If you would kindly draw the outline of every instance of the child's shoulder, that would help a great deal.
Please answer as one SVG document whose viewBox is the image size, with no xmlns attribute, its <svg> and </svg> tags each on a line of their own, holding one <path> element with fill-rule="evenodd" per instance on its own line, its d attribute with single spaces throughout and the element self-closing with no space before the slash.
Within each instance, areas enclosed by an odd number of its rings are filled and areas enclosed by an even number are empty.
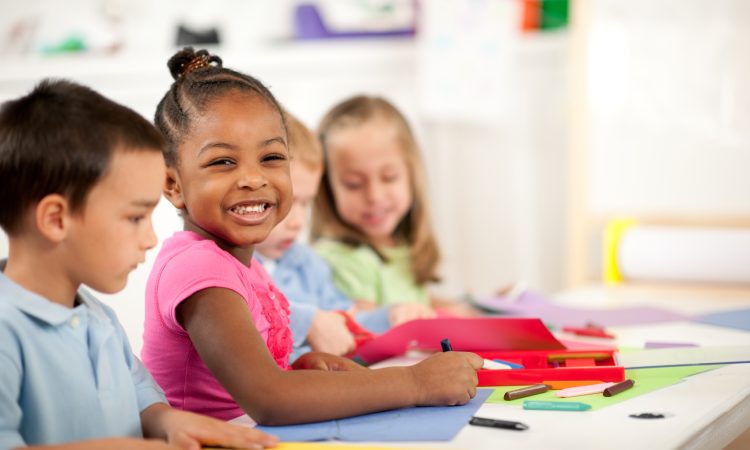
<svg viewBox="0 0 750 450">
<path fill-rule="evenodd" d="M 41 297 L 18 286 L 3 276 L 0 280 L 0 341 L 3 349 L 0 353 L 7 353 L 7 345 L 23 347 L 27 344 L 37 342 L 37 332 L 48 326 L 56 326 L 69 320 L 76 312 Z M 113 309 L 99 300 L 85 289 L 81 288 L 78 292 L 79 300 L 85 304 L 89 314 L 95 320 L 120 329 L 120 323 Z"/>
<path fill-rule="evenodd" d="M 233 256 L 218 246 L 214 241 L 204 238 L 196 233 L 189 231 L 180 231 L 165 240 L 159 252 L 157 259 L 157 266 L 162 265 L 186 263 L 193 268 L 200 267 L 207 269 L 212 267 L 221 268 L 225 268 L 224 264 L 234 264 L 238 262 Z"/>
</svg>

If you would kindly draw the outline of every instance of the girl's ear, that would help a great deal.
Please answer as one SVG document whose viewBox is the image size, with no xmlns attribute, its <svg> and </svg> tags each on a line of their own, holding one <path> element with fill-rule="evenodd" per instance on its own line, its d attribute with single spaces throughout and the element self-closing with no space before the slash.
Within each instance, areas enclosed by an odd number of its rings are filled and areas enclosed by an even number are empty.
<svg viewBox="0 0 750 450">
<path fill-rule="evenodd" d="M 185 205 L 181 183 L 177 170 L 173 167 L 168 166 L 166 170 L 166 178 L 163 192 L 166 198 L 178 209 L 184 209 Z"/>
<path fill-rule="evenodd" d="M 71 210 L 68 202 L 66 198 L 59 194 L 49 194 L 41 199 L 34 209 L 34 219 L 36 227 L 40 234 L 52 242 L 58 243 L 64 240 L 67 235 L 71 225 L 70 220 Z"/>
</svg>

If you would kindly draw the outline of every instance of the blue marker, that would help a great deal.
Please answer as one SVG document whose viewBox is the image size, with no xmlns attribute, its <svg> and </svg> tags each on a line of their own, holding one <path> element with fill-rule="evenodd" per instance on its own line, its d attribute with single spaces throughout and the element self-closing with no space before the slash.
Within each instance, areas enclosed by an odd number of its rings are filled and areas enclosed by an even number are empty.
<svg viewBox="0 0 750 450">
<path fill-rule="evenodd" d="M 452 347 L 448 338 L 444 338 L 446 339 L 441 340 L 440 344 L 441 344 L 442 351 L 445 352 L 452 351 Z"/>
</svg>

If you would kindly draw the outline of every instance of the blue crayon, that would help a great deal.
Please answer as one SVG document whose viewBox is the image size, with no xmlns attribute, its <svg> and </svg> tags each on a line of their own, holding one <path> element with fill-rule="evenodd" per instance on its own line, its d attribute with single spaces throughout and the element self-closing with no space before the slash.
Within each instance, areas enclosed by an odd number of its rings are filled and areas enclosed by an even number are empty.
<svg viewBox="0 0 750 450">
<path fill-rule="evenodd" d="M 449 339 L 445 338 L 446 339 L 441 340 L 440 344 L 441 344 L 442 351 L 445 352 L 452 351 L 452 347 L 450 343 Z"/>
</svg>

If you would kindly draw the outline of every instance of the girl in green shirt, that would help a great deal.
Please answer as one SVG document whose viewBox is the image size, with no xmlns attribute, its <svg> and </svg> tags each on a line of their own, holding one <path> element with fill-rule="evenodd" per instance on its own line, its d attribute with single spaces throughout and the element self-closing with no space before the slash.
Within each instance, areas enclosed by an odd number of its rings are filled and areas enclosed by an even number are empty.
<svg viewBox="0 0 750 450">
<path fill-rule="evenodd" d="M 331 265 L 335 282 L 363 310 L 386 304 L 405 303 L 410 306 L 393 309 L 392 326 L 412 319 L 435 317 L 436 302 L 429 297 L 425 284 L 439 280 L 436 271 L 441 255 L 429 220 L 424 167 L 414 137 L 404 116 L 388 101 L 378 97 L 356 96 L 334 106 L 323 119 L 319 131 L 325 154 L 326 165 L 313 213 L 312 237 L 317 240 L 315 248 Z"/>
</svg>

